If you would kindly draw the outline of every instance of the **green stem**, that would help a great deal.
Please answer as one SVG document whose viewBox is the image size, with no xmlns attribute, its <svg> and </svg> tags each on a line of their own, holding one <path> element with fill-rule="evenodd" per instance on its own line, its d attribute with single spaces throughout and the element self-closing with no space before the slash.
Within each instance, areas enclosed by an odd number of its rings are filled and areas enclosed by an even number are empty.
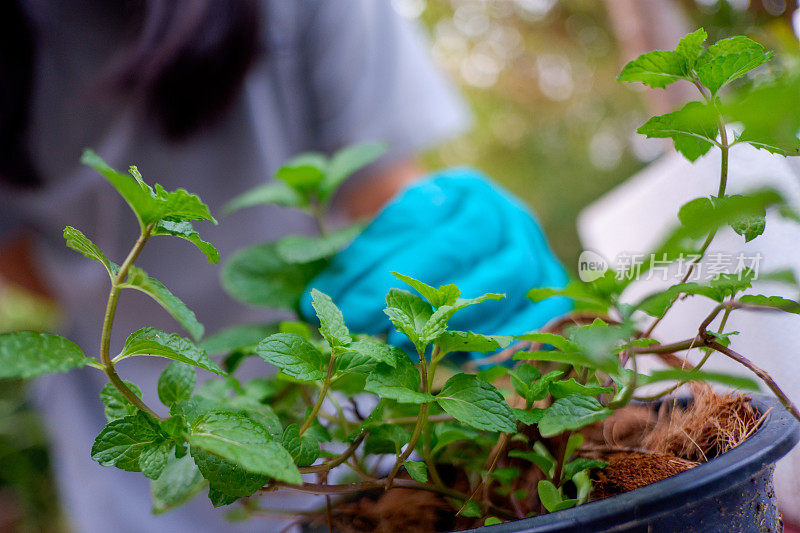
<svg viewBox="0 0 800 533">
<path fill-rule="evenodd" d="M 320 393 L 311 411 L 299 431 L 299 435 L 302 436 L 309 428 L 318 415 L 331 384 L 331 380 L 336 356 L 335 351 L 332 351 L 326 376 L 324 380 Z"/>
<path fill-rule="evenodd" d="M 103 369 L 112 385 L 133 405 L 156 419 L 161 418 L 139 398 L 124 382 L 117 374 L 110 356 L 110 342 L 112 329 L 119 297 L 120 286 L 124 281 L 128 271 L 138 257 L 148 239 L 153 228 L 153 223 L 144 229 L 113 279 L 106 308 L 101 335 L 101 343 L 100 358 Z"/>
</svg>

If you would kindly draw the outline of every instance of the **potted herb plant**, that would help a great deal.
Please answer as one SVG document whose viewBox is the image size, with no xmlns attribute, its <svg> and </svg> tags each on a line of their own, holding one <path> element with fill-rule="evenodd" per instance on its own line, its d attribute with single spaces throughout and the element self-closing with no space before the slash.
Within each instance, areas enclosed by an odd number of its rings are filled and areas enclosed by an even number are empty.
<svg viewBox="0 0 800 533">
<path fill-rule="evenodd" d="M 181 189 L 172 192 L 147 184 L 134 166 L 125 176 L 87 150 L 82 160 L 102 174 L 126 200 L 137 218 L 141 234 L 119 266 L 78 230 L 69 226 L 64 232 L 67 245 L 106 268 L 111 285 L 98 358 L 89 358 L 70 340 L 45 333 L 19 332 L 0 335 L 0 377 L 28 378 L 87 366 L 106 374 L 110 382 L 101 392 L 108 424 L 96 438 L 90 455 L 100 463 L 150 477 L 155 511 L 164 512 L 205 490 L 214 506 L 237 504 L 236 514 L 255 517 L 268 507 L 272 491 L 290 491 L 327 496 L 318 521 L 343 530 L 373 530 L 390 518 L 395 529 L 442 530 L 492 526 L 498 531 L 709 530 L 781 527 L 770 486 L 772 464 L 797 442 L 800 413 L 772 378 L 730 347 L 727 316 L 741 310 L 800 313 L 799 303 L 775 296 L 739 294 L 754 282 L 749 270 L 706 281 L 681 283 L 636 302 L 624 302 L 623 293 L 631 277 L 620 280 L 607 273 L 588 283 L 571 282 L 565 289 L 531 289 L 532 300 L 565 295 L 582 305 L 581 315 L 569 317 L 548 329 L 515 338 L 450 329 L 450 319 L 465 308 L 504 297 L 490 293 L 465 299 L 456 285 L 432 286 L 397 272 L 398 287 L 386 296 L 386 320 L 414 346 L 410 354 L 377 338 L 350 331 L 331 297 L 312 289 L 317 325 L 300 321 L 234 327 L 199 342 L 202 329 L 194 314 L 166 287 L 134 264 L 149 239 L 160 234 L 188 239 L 216 263 L 219 253 L 194 230 L 194 221 L 216 221 L 199 198 Z M 702 256 L 719 228 L 730 226 L 749 241 L 763 232 L 767 208 L 795 218 L 779 194 L 769 190 L 734 196 L 726 194 L 729 147 L 743 141 L 782 155 L 797 155 L 799 117 L 769 112 L 776 101 L 800 94 L 800 82 L 791 76 L 724 99 L 719 94 L 727 84 L 769 60 L 770 54 L 752 40 L 737 36 L 704 48 L 705 32 L 701 29 L 683 38 L 675 51 L 649 52 L 627 65 L 619 79 L 660 87 L 681 79 L 695 84 L 703 98 L 675 112 L 650 119 L 638 131 L 648 136 L 672 138 L 678 151 L 693 160 L 717 146 L 723 153 L 718 195 L 693 200 L 680 209 L 679 224 L 656 251 L 656 256 L 674 259 L 687 252 Z M 293 237 L 242 251 L 226 265 L 222 281 L 231 293 L 249 303 L 295 309 L 301 292 L 329 258 L 358 232 L 353 227 L 331 233 L 324 225 L 324 212 L 333 193 L 346 176 L 381 153 L 377 144 L 346 149 L 330 159 L 307 154 L 279 169 L 276 181 L 235 200 L 231 208 L 270 202 L 307 211 L 319 221 L 320 237 Z M 702 370 L 703 364 L 642 373 L 636 359 L 655 354 L 674 362 L 678 353 L 691 347 L 725 355 L 749 368 L 779 399 L 718 396 L 701 384 L 713 382 L 745 389 L 759 389 L 755 380 Z M 143 291 L 163 306 L 193 338 L 148 328 L 138 330 L 112 351 L 110 337 L 120 290 Z M 655 325 L 683 295 L 711 298 L 719 304 L 688 338 L 666 343 L 649 337 Z M 740 425 L 736 439 L 709 438 L 700 461 L 646 447 L 648 439 L 675 447 L 681 442 L 668 433 L 673 425 L 708 431 L 708 423 L 728 417 Z M 159 408 L 146 404 L 135 384 L 124 381 L 115 370 L 118 361 L 139 356 L 156 356 L 172 360 L 158 379 Z M 694 382 L 698 395 L 689 403 L 661 402 L 658 420 L 653 407 L 633 402 L 642 385 Z M 457 352 L 491 353 L 506 349 L 518 363 L 512 368 L 498 365 L 472 374 L 447 366 L 447 355 Z M 601 424 L 632 412 L 647 424 L 631 437 L 642 445 L 616 449 L 596 434 Z M 273 377 L 239 380 L 235 369 L 244 357 L 257 357 L 280 370 Z M 645 471 L 654 483 L 626 493 L 625 480 L 642 480 Z M 196 369 L 223 376 L 196 387 Z M 208 355 L 227 354 L 221 367 Z M 521 350 L 509 348 L 515 342 L 529 343 Z"/>
</svg>

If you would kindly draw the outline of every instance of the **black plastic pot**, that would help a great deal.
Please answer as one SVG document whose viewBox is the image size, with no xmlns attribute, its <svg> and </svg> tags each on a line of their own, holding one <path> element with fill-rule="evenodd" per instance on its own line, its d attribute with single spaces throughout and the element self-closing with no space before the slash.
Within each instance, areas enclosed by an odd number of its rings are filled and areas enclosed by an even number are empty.
<svg viewBox="0 0 800 533">
<path fill-rule="evenodd" d="M 789 452 L 800 438 L 800 425 L 774 397 L 758 396 L 751 401 L 760 414 L 773 407 L 757 432 L 743 443 L 727 453 L 682 473 L 631 492 L 554 513 L 476 529 L 481 533 L 513 532 L 517 533 L 596 532 L 727 532 L 782 532 L 783 528 L 777 508 L 772 478 L 775 462 Z"/>
</svg>

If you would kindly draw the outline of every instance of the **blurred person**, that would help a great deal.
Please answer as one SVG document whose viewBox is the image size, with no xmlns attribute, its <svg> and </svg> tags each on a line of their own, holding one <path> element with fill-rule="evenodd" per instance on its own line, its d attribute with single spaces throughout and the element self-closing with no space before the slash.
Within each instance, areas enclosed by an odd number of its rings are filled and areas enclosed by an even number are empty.
<svg viewBox="0 0 800 533">
<path fill-rule="evenodd" d="M 382 140 L 391 150 L 354 180 L 338 205 L 345 214 L 371 215 L 402 190 L 361 242 L 377 242 L 381 246 L 354 246 L 362 254 L 383 253 L 381 266 L 398 251 L 395 228 L 412 218 L 425 236 L 426 255 L 403 255 L 403 265 L 420 265 L 428 282 L 460 281 L 449 276 L 457 266 L 471 285 L 495 290 L 492 280 L 502 276 L 501 288 L 537 279 L 543 286 L 564 283 L 565 275 L 525 207 L 468 171 L 450 171 L 421 186 L 413 185 L 422 173 L 412 160 L 412 154 L 464 130 L 468 117 L 457 95 L 433 68 L 415 27 L 398 17 L 387 0 L 140 0 L 124 2 L 61 0 L 9 0 L 0 5 L 0 91 L 0 273 L 9 280 L 50 295 L 61 304 L 67 322 L 64 333 L 91 355 L 97 353 L 108 286 L 102 270 L 65 246 L 60 234 L 67 224 L 79 228 L 113 259 L 122 257 L 137 236 L 129 209 L 100 176 L 77 162 L 83 147 L 93 147 L 114 168 L 137 164 L 145 178 L 171 189 L 184 186 L 209 204 L 213 212 L 232 197 L 261 183 L 292 155 L 309 150 L 329 152 L 355 142 Z M 279 527 L 261 517 L 244 524 L 228 524 L 203 495 L 165 515 L 152 516 L 145 477 L 98 465 L 89 458 L 92 441 L 106 423 L 98 394 L 106 380 L 100 373 L 80 371 L 36 381 L 36 398 L 50 431 L 58 489 L 71 527 L 80 532 L 133 531 L 254 531 Z M 153 239 L 137 264 L 163 281 L 194 311 L 210 333 L 229 324 L 267 322 L 287 315 L 246 308 L 230 299 L 219 286 L 217 272 L 192 245 Z M 226 256 L 247 245 L 276 239 L 287 233 L 313 233 L 313 222 L 302 214 L 271 206 L 234 213 L 216 227 L 201 227 L 201 234 Z M 120 345 L 128 333 L 148 324 L 172 332 L 176 324 L 144 295 L 122 293 L 111 343 Z M 154 398 L 157 375 L 166 363 L 154 357 L 120 365 L 121 376 L 141 386 L 145 400 Z M 426 223 L 426 209 L 435 210 L 442 205 L 466 215 L 442 220 L 441 228 L 461 237 L 437 245 L 438 227 Z M 563 305 L 532 314 L 525 330 L 535 328 L 565 309 Z M 321 283 L 330 290 L 347 288 L 348 276 L 327 273 Z M 345 317 L 359 309 L 380 310 L 383 291 L 378 301 L 354 302 L 345 308 Z M 298 501 L 271 495 L 270 507 L 288 508 Z M 360 260 L 351 253 L 338 260 L 340 272 L 353 273 L 346 263 Z M 266 372 L 262 361 L 249 372 Z M 486 248 L 476 247 L 489 242 L 502 253 Z M 435 261 L 444 254 L 459 261 Z M 514 291 L 521 298 L 530 285 Z"/>
</svg>

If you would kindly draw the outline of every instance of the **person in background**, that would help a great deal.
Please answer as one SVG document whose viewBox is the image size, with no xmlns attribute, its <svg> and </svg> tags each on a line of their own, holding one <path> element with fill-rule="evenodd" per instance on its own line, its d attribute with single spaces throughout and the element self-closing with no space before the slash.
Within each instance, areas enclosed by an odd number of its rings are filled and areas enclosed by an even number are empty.
<svg viewBox="0 0 800 533">
<path fill-rule="evenodd" d="M 468 117 L 457 95 L 433 68 L 417 29 L 396 15 L 388 0 L 135 0 L 124 2 L 61 0 L 8 0 L 0 6 L 0 179 L 0 277 L 50 296 L 61 304 L 66 320 L 63 333 L 91 354 L 96 353 L 108 286 L 103 271 L 63 245 L 62 229 L 71 224 L 90 236 L 112 259 L 120 259 L 137 236 L 129 209 L 101 177 L 77 163 L 83 147 L 92 147 L 116 169 L 136 163 L 145 178 L 170 190 L 182 186 L 199 195 L 216 213 L 225 201 L 264 182 L 282 162 L 305 150 L 330 152 L 356 142 L 380 140 L 390 146 L 387 154 L 353 180 L 337 204 L 343 215 L 372 215 L 390 200 L 367 236 L 382 244 L 379 251 L 363 244 L 337 260 L 342 273 L 366 255 L 379 253 L 387 277 L 392 255 L 431 283 L 455 282 L 486 291 L 516 293 L 520 299 L 530 286 L 564 284 L 565 275 L 526 208 L 468 170 L 453 171 L 418 186 L 421 172 L 412 155 L 464 130 Z M 279 527 L 260 518 L 244 524 L 228 524 L 203 496 L 166 515 L 152 516 L 145 477 L 99 466 L 88 457 L 92 442 L 105 423 L 98 394 L 105 382 L 100 373 L 74 372 L 35 382 L 36 398 L 50 432 L 58 487 L 70 527 L 80 532 L 261 530 Z M 217 280 L 218 270 L 191 246 L 155 239 L 137 262 L 180 296 L 211 332 L 233 323 L 267 322 L 286 315 L 245 308 L 224 295 Z M 235 212 L 216 227 L 202 227 L 203 237 L 218 246 L 223 258 L 242 247 L 293 233 L 313 233 L 313 221 L 274 206 Z M 147 324 L 174 332 L 175 324 L 142 294 L 122 294 L 112 342 L 118 347 L 126 334 Z M 120 364 L 120 375 L 140 385 L 145 399 L 154 398 L 156 379 L 165 362 L 145 357 L 132 365 Z M 404 252 L 394 239 L 407 218 L 426 236 L 424 254 Z M 372 285 L 377 299 L 345 305 L 345 314 L 381 308 L 385 278 Z M 565 307 L 534 311 L 516 333 L 537 328 Z M 348 276 L 327 272 L 319 283 L 344 297 Z M 436 215 L 447 234 L 423 222 L 442 205 L 466 216 Z M 294 505 L 278 496 L 270 500 L 272 508 Z"/>
</svg>

